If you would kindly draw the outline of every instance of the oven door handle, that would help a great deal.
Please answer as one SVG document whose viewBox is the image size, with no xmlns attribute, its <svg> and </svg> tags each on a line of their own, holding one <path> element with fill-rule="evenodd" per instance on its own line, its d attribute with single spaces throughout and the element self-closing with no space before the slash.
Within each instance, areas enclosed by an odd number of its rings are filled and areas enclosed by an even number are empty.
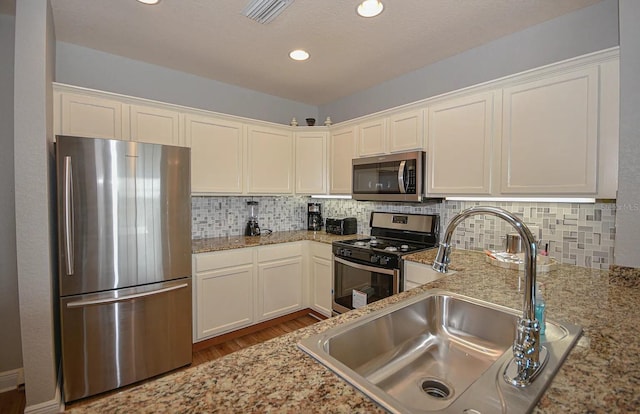
<svg viewBox="0 0 640 414">
<path fill-rule="evenodd" d="M 336 257 L 335 256 L 334 260 L 339 263 L 358 269 L 366 271 L 374 272 L 379 273 L 391 275 L 395 275 L 398 270 L 392 269 L 386 269 L 386 268 L 370 266 L 352 262 Z"/>
</svg>

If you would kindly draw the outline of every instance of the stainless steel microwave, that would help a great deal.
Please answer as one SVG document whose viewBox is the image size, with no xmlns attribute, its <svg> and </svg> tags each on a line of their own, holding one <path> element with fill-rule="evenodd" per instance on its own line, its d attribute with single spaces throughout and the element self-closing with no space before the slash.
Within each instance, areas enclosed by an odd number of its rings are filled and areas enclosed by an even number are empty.
<svg viewBox="0 0 640 414">
<path fill-rule="evenodd" d="M 372 157 L 353 159 L 352 164 L 352 198 L 356 200 L 373 201 L 421 202 L 424 197 L 426 155 L 424 151 L 409 152 L 376 156 Z"/>
</svg>

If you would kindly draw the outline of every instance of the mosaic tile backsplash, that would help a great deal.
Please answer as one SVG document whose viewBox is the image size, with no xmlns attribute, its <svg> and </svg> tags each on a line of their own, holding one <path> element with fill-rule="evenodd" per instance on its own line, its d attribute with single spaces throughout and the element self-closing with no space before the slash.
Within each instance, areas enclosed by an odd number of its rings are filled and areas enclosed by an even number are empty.
<svg viewBox="0 0 640 414">
<path fill-rule="evenodd" d="M 372 211 L 426 214 L 440 214 L 441 234 L 453 216 L 467 208 L 478 205 L 485 205 L 503 208 L 516 214 L 529 226 L 536 237 L 544 245 L 548 244 L 550 255 L 561 262 L 590 268 L 607 269 L 613 262 L 616 205 L 612 203 L 581 204 L 565 203 L 491 202 L 450 201 L 418 204 L 383 203 L 336 199 L 312 199 L 308 197 L 281 196 L 271 197 L 192 197 L 192 238 L 222 237 L 243 234 L 249 211 L 246 202 L 252 199 L 258 202 L 258 221 L 262 229 L 281 231 L 307 229 L 307 202 L 321 202 L 323 217 L 356 217 L 358 221 L 358 234 L 370 234 L 369 219 Z M 475 216 L 467 219 L 458 226 L 453 239 L 454 246 L 469 250 L 500 250 L 504 248 L 506 234 L 513 232 L 512 227 L 500 219 L 490 216 Z"/>
</svg>

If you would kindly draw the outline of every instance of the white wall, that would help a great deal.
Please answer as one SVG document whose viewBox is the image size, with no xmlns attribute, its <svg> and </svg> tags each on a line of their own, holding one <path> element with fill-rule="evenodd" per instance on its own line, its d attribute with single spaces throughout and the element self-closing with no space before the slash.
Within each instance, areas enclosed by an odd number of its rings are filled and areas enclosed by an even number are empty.
<svg viewBox="0 0 640 414">
<path fill-rule="evenodd" d="M 322 106 L 319 110 L 320 120 L 330 115 L 334 122 L 339 122 L 430 97 L 581 55 L 613 47 L 618 45 L 618 0 L 606 0 L 591 6 L 559 17 L 499 39 L 378 85 L 368 89 Z"/>
<path fill-rule="evenodd" d="M 56 60 L 56 81 L 79 86 L 150 99 L 181 105 L 288 125 L 294 116 L 301 122 L 308 117 L 318 118 L 318 111 L 317 107 L 204 78 L 178 71 L 63 42 L 58 42 Z"/>
<path fill-rule="evenodd" d="M 22 358 L 18 295 L 18 286 L 16 256 L 15 188 L 14 177 L 14 118 L 14 101 L 13 97 L 14 69 L 14 37 L 15 17 L 7 15 L 0 15 L 0 57 L 0 92 L 0 126 L 0 144 L 3 148 L 0 152 L 0 214 L 0 324 L 2 331 L 0 338 L 0 373 L 14 370 L 22 367 Z"/>
<path fill-rule="evenodd" d="M 15 152 L 15 189 L 17 262 L 21 328 L 27 412 L 56 412 L 60 397 L 56 394 L 57 384 L 57 360 L 55 342 L 55 315 L 54 282 L 57 278 L 55 256 L 53 252 L 56 248 L 52 177 L 52 82 L 54 66 L 55 42 L 51 9 L 48 0 L 17 1 L 15 27 L 14 140 Z"/>
<path fill-rule="evenodd" d="M 621 73 L 620 124 L 619 183 L 617 205 L 615 260 L 616 265 L 640 268 L 640 124 L 640 24 L 640 2 L 636 0 L 620 0 L 620 69 Z"/>
</svg>

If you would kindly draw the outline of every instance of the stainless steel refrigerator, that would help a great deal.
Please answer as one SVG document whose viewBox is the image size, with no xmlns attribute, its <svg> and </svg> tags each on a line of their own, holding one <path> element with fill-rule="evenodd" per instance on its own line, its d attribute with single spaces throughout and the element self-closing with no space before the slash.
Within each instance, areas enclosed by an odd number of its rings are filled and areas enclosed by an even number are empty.
<svg viewBox="0 0 640 414">
<path fill-rule="evenodd" d="M 120 387 L 192 363 L 192 322 L 190 162 L 190 148 L 80 137 L 58 136 L 56 142 L 56 157 L 58 201 L 60 323 L 64 398 L 67 402 Z"/>
</svg>

